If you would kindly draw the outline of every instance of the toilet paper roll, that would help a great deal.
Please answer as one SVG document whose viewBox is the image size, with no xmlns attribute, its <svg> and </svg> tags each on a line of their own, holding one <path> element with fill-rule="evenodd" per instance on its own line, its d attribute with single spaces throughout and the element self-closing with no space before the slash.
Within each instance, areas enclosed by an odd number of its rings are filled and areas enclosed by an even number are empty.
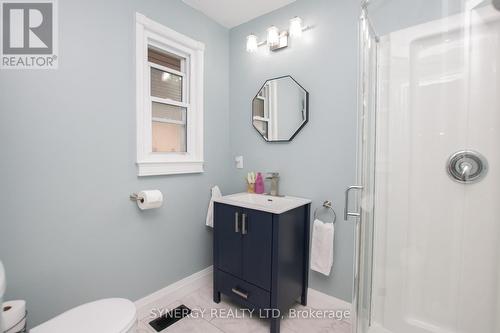
<svg viewBox="0 0 500 333">
<path fill-rule="evenodd" d="M 23 300 L 14 300 L 12 301 L 4 302 L 2 307 L 3 309 L 2 313 L 3 315 L 3 330 L 10 332 L 19 332 L 24 328 L 26 321 L 25 314 L 26 316 L 26 302 Z"/>
<path fill-rule="evenodd" d="M 158 190 L 151 190 L 147 191 L 142 191 L 138 193 L 138 198 L 141 199 L 137 201 L 137 203 L 140 209 L 143 210 L 161 207 L 163 202 L 163 197 L 162 193 Z"/>
</svg>

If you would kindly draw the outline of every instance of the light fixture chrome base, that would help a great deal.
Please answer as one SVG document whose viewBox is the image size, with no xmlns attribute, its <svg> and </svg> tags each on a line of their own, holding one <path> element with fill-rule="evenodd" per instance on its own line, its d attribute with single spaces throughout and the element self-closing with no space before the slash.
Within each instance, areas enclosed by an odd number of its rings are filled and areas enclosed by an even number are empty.
<svg viewBox="0 0 500 333">
<path fill-rule="evenodd" d="M 278 51 L 288 47 L 288 39 L 289 35 L 287 31 L 282 31 L 279 35 L 278 43 L 274 44 L 271 44 L 269 47 L 271 51 Z"/>
</svg>

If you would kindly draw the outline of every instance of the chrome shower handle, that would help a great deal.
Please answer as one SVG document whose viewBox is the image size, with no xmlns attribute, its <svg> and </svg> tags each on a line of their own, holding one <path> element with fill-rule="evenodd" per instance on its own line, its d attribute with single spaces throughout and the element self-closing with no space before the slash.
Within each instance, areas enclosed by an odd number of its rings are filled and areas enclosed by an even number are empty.
<svg viewBox="0 0 500 333">
<path fill-rule="evenodd" d="M 348 187 L 345 192 L 345 199 L 344 216 L 344 220 L 346 220 L 347 221 L 349 217 L 359 217 L 362 215 L 358 212 L 349 212 L 349 194 L 351 190 L 362 190 L 363 188 L 363 186 L 359 185 L 354 185 L 349 187 Z"/>
<path fill-rule="evenodd" d="M 461 173 L 462 177 L 468 177 L 470 173 L 470 170 L 473 168 L 469 165 L 462 165 L 461 168 Z"/>
</svg>

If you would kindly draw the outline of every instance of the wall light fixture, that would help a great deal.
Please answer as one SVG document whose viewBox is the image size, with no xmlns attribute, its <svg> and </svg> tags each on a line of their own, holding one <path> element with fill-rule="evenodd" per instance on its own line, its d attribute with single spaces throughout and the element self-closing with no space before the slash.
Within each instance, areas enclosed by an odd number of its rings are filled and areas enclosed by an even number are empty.
<svg viewBox="0 0 500 333">
<path fill-rule="evenodd" d="M 308 26 L 304 26 L 301 18 L 297 16 L 290 20 L 289 29 L 287 30 L 280 31 L 276 26 L 272 26 L 267 29 L 267 38 L 265 41 L 259 42 L 257 36 L 253 33 L 247 36 L 246 50 L 251 53 L 256 52 L 258 47 L 266 45 L 272 51 L 277 51 L 288 47 L 288 37 L 296 38 L 300 38 L 302 35 L 302 33 L 311 28 Z"/>
</svg>

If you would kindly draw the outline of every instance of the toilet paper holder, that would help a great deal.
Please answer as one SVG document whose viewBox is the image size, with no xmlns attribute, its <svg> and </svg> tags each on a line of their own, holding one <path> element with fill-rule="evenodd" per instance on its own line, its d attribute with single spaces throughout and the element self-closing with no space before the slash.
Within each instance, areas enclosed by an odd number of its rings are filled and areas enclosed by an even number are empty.
<svg viewBox="0 0 500 333">
<path fill-rule="evenodd" d="M 137 204 L 141 210 L 146 210 L 158 208 L 162 206 L 164 199 L 163 195 L 160 190 L 145 190 L 141 191 L 135 192 L 129 195 L 129 199 Z"/>
<path fill-rule="evenodd" d="M 135 202 L 140 201 L 142 203 L 144 202 L 144 198 L 140 197 L 139 196 L 137 193 L 132 193 L 129 197 L 130 200 Z"/>
</svg>

